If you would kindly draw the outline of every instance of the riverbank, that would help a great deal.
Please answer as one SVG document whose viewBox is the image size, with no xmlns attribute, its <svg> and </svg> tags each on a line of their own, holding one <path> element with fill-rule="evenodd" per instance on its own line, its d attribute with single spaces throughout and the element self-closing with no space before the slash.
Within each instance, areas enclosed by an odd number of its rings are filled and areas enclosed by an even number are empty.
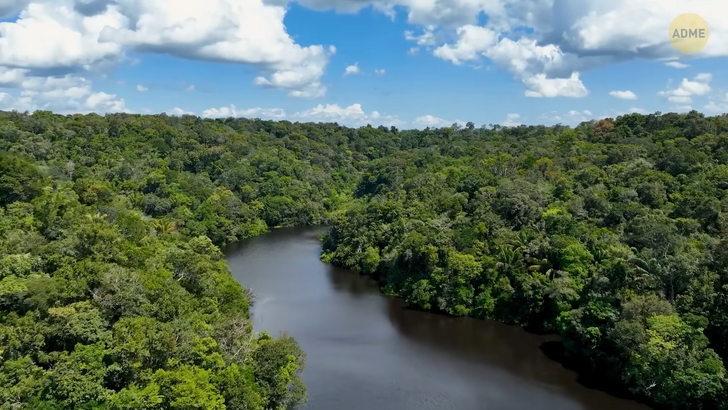
<svg viewBox="0 0 728 410">
<path fill-rule="evenodd" d="M 646 397 L 629 391 L 624 384 L 616 384 L 611 380 L 590 368 L 577 358 L 569 357 L 565 348 L 557 332 L 545 331 L 542 326 L 518 326 L 530 334 L 544 337 L 538 348 L 548 358 L 561 365 L 564 369 L 574 372 L 577 376 L 577 382 L 587 388 L 602 391 L 616 398 L 642 404 L 656 410 L 660 409 L 664 410 L 668 407 L 660 407 Z M 383 295 L 400 300 L 402 308 L 433 315 L 439 315 L 453 319 L 460 317 L 436 308 L 424 309 L 420 306 L 414 306 L 406 302 L 401 296 L 394 293 L 385 291 L 386 284 L 380 276 L 351 271 L 354 274 L 371 278 Z M 325 263 L 331 263 L 332 255 L 322 252 L 321 261 Z M 498 322 L 510 328 L 517 325 Z M 476 321 L 484 320 L 489 321 L 493 319 L 471 318 Z M 333 264 L 346 270 L 346 267 Z"/>
<path fill-rule="evenodd" d="M 382 410 L 480 410 L 484 407 L 503 409 L 566 410 L 647 410 L 645 406 L 629 400 L 622 400 L 581 385 L 577 374 L 565 369 L 542 352 L 539 347 L 554 337 L 531 334 L 521 328 L 490 321 L 450 317 L 406 309 L 399 299 L 386 296 L 372 279 L 320 261 L 321 245 L 319 238 L 322 228 L 284 228 L 223 248 L 232 273 L 242 285 L 252 288 L 257 297 L 252 312 L 254 328 L 275 333 L 287 331 L 296 339 L 307 354 L 307 364 L 302 376 L 309 395 L 308 408 L 319 410 L 370 410 L 374 408 Z"/>
</svg>

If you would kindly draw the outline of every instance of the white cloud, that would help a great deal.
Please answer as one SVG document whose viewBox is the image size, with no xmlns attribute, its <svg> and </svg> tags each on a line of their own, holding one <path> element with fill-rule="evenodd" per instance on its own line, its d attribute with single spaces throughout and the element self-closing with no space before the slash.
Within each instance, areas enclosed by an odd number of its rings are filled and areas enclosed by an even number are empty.
<svg viewBox="0 0 728 410">
<path fill-rule="evenodd" d="M 639 114 L 646 115 L 651 113 L 651 111 L 638 107 L 632 107 L 628 109 L 608 109 L 604 111 L 598 116 L 586 116 L 590 119 L 615 118 L 623 115 L 627 115 L 636 113 Z"/>
<path fill-rule="evenodd" d="M 398 115 L 381 115 L 378 111 L 373 111 L 370 116 L 370 120 L 374 126 L 382 125 L 388 127 L 395 127 L 400 128 L 406 125 L 406 122 L 400 119 Z"/>
<path fill-rule="evenodd" d="M 253 65 L 260 73 L 253 82 L 258 85 L 284 90 L 292 97 L 313 98 L 325 95 L 326 89 L 321 80 L 330 58 L 336 51 L 333 46 L 297 44 L 287 32 L 284 22 L 288 0 L 210 0 L 206 2 L 155 0 L 0 0 L 0 16 L 20 15 L 17 21 L 0 22 L 0 65 L 6 75 L 11 69 L 21 69 L 26 77 L 39 77 L 53 73 L 59 79 L 68 74 L 80 78 L 105 71 L 122 61 L 130 61 L 129 55 L 160 53 L 192 60 L 217 61 Z M 704 50 L 689 57 L 728 56 L 728 3 L 711 0 L 691 0 L 689 10 L 680 2 L 661 0 L 409 0 L 298 0 L 305 6 L 321 10 L 331 8 L 344 12 L 353 12 L 369 6 L 390 16 L 395 7 L 406 8 L 408 22 L 416 28 L 403 34 L 413 44 L 410 55 L 425 48 L 441 59 L 458 64 L 471 61 L 477 68 L 479 59 L 487 59 L 508 70 L 526 86 L 526 95 L 533 97 L 584 97 L 589 91 L 578 75 L 596 67 L 633 59 L 652 60 L 678 69 L 688 65 L 676 60 L 687 57 L 671 47 L 664 29 L 677 14 L 688 11 L 703 15 L 710 27 L 710 41 Z M 695 94 L 679 95 L 670 90 L 664 95 L 674 103 L 686 106 Z M 478 19 L 483 12 L 488 16 L 487 24 L 480 26 Z M 21 107 L 21 94 L 7 92 Z M 47 106 L 37 94 L 33 99 L 35 106 Z M 87 109 L 85 102 L 68 104 Z"/>
<path fill-rule="evenodd" d="M 582 82 L 579 78 L 579 73 L 574 72 L 569 78 L 546 78 L 546 74 L 538 74 L 522 80 L 528 89 L 525 92 L 525 96 L 539 98 L 544 97 L 548 98 L 561 97 L 581 98 L 588 95 L 588 91 Z"/>
<path fill-rule="evenodd" d="M 626 91 L 612 91 L 608 94 L 616 98 L 620 99 L 629 100 L 633 100 L 637 99 L 637 97 L 635 93 L 629 90 L 624 90 Z"/>
<path fill-rule="evenodd" d="M 98 112 L 96 113 L 119 112 L 131 112 L 126 108 L 124 99 L 119 98 L 115 95 L 93 90 L 93 85 L 92 81 L 80 76 L 68 74 L 64 76 L 49 77 L 32 75 L 28 69 L 9 69 L 0 67 L 0 87 L 5 88 L 8 92 L 3 92 L 0 101 L 0 109 L 24 111 L 49 110 L 64 114 Z"/>
<path fill-rule="evenodd" d="M 253 81 L 259 85 L 286 90 L 291 96 L 312 98 L 324 95 L 326 90 L 321 80 L 334 48 L 319 45 L 303 46 L 295 43 L 284 27 L 287 0 L 212 0 L 205 2 L 153 0 L 144 1 L 132 0 L 5 0 L 0 3 L 0 14 L 7 16 L 22 11 L 18 22 L 0 22 L 0 65 L 10 68 L 101 71 L 125 59 L 128 51 L 162 53 L 193 60 L 223 61 L 254 65 L 262 73 Z M 586 95 L 586 85 L 571 80 L 573 74 L 608 64 L 631 59 L 662 61 L 675 68 L 687 65 L 673 60 L 684 56 L 672 48 L 663 29 L 678 13 L 689 11 L 702 15 L 711 27 L 711 38 L 705 49 L 691 57 L 728 56 L 728 21 L 723 18 L 728 10 L 728 3 L 711 0 L 692 0 L 687 11 L 681 3 L 662 0 L 614 1 L 592 0 L 392 0 L 299 0 L 306 7 L 352 12 L 370 6 L 390 16 L 395 7 L 407 8 L 408 22 L 420 28 L 405 33 L 405 38 L 431 50 L 438 57 L 457 64 L 485 57 L 510 70 L 519 80 L 538 79 L 528 90 L 532 96 Z M 539 78 L 562 82 L 567 92 L 542 92 Z M 478 27 L 478 17 L 482 12 L 488 16 L 488 24 Z"/>
<path fill-rule="evenodd" d="M 540 118 L 550 123 L 560 123 L 564 124 L 575 125 L 585 121 L 588 121 L 594 118 L 594 116 L 592 112 L 588 110 L 584 110 L 580 111 L 576 110 L 571 110 L 564 114 L 560 114 L 555 111 L 545 114 L 541 115 Z"/>
<path fill-rule="evenodd" d="M 386 70 L 384 69 L 376 69 L 374 70 L 375 74 L 379 75 L 383 75 L 382 76 L 386 74 Z"/>
<path fill-rule="evenodd" d="M 183 90 L 190 92 L 195 91 L 196 88 L 194 84 L 192 84 L 188 86 Z"/>
<path fill-rule="evenodd" d="M 353 104 L 347 107 L 341 107 L 337 104 L 328 104 L 324 105 L 320 104 L 319 105 L 309 110 L 298 112 L 293 115 L 294 118 L 313 119 L 328 121 L 336 121 L 348 119 L 352 119 L 357 120 L 366 118 L 366 114 L 362 109 L 361 104 Z"/>
<path fill-rule="evenodd" d="M 665 63 L 665 65 L 673 68 L 682 69 L 687 68 L 690 66 L 687 64 L 681 63 L 676 61 L 673 61 Z"/>
<path fill-rule="evenodd" d="M 707 111 L 719 113 L 721 114 L 728 113 L 728 102 L 723 102 L 723 103 L 711 101 L 709 103 L 705 105 L 704 109 Z"/>
<path fill-rule="evenodd" d="M 435 56 L 457 64 L 485 57 L 514 73 L 521 80 L 541 74 L 550 79 L 568 79 L 572 74 L 623 61 L 638 59 L 661 61 L 674 68 L 683 68 L 688 65 L 674 60 L 686 57 L 672 47 L 665 29 L 676 15 L 686 12 L 697 13 L 706 19 L 710 28 L 710 41 L 704 50 L 691 56 L 697 58 L 716 56 L 728 56 L 728 20 L 722 17 L 728 14 L 728 3 L 711 0 L 691 0 L 689 10 L 682 3 L 663 0 L 615 0 L 606 2 L 602 0 L 395 0 L 389 3 L 408 8 L 408 22 L 423 27 L 423 34 L 415 35 L 416 30 L 405 32 L 405 39 L 430 48 Z M 355 0 L 300 0 L 306 3 L 355 4 L 363 8 L 367 1 Z M 479 27 L 478 17 L 482 12 L 488 16 L 488 23 Z M 544 94 L 532 89 L 532 95 Z"/>
<path fill-rule="evenodd" d="M 262 108 L 238 109 L 232 104 L 228 107 L 212 108 L 203 111 L 201 116 L 208 118 L 216 118 L 239 117 L 251 118 L 272 119 L 277 119 L 277 120 L 286 118 L 286 114 L 284 110 L 279 108 L 274 108 L 270 109 Z"/>
<path fill-rule="evenodd" d="M 464 61 L 470 61 L 478 59 L 479 55 L 491 48 L 498 42 L 498 33 L 485 27 L 470 25 L 457 28 L 456 32 L 458 39 L 454 45 L 446 44 L 434 50 L 433 54 L 437 57 L 451 62 L 457 65 L 461 65 Z"/>
<path fill-rule="evenodd" d="M 700 82 L 710 82 L 712 79 L 712 74 L 708 73 L 699 73 L 701 74 L 697 74 L 695 78 L 695 81 Z"/>
<path fill-rule="evenodd" d="M 344 125 L 356 127 L 368 124 L 375 126 L 382 125 L 400 127 L 406 124 L 395 115 L 386 115 L 376 111 L 367 114 L 360 104 L 353 104 L 344 108 L 336 104 L 316 105 L 316 107 L 288 115 L 282 108 L 262 108 L 238 109 L 234 106 L 207 109 L 202 112 L 202 117 L 213 118 L 239 117 L 278 120 L 287 119 L 292 121 L 311 122 L 336 122 Z"/>
<path fill-rule="evenodd" d="M 408 55 L 412 55 L 411 56 L 418 54 L 420 50 L 419 47 L 413 47 L 408 50 Z"/>
<path fill-rule="evenodd" d="M 689 108 L 689 104 L 691 104 L 694 96 L 703 96 L 709 93 L 712 89 L 709 83 L 712 79 L 712 74 L 708 73 L 699 73 L 692 81 L 685 78 L 683 78 L 681 84 L 677 88 L 659 92 L 658 95 L 666 97 L 667 101 L 676 104 L 681 104 L 683 109 Z"/>
<path fill-rule="evenodd" d="M 675 110 L 679 113 L 685 113 L 693 110 L 694 108 L 690 105 L 679 105 L 675 107 Z"/>
<path fill-rule="evenodd" d="M 668 101 L 672 103 L 679 104 L 688 104 L 692 102 L 692 98 L 688 96 L 680 96 L 672 95 L 667 98 Z"/>
<path fill-rule="evenodd" d="M 405 31 L 405 39 L 409 41 L 413 41 L 422 46 L 433 46 L 437 44 L 437 40 L 433 31 L 436 28 L 432 26 L 427 26 L 424 30 L 423 34 L 419 35 L 415 35 L 413 31 Z"/>
<path fill-rule="evenodd" d="M 94 66 L 118 62 L 123 56 L 123 47 L 120 43 L 99 41 L 100 35 L 107 27 L 112 30 L 123 26 L 129 21 L 114 9 L 101 14 L 86 16 L 74 10 L 74 2 L 68 0 L 52 1 L 27 1 L 17 22 L 0 22 L 0 62 L 3 66 L 38 69 L 89 69 Z"/>
<path fill-rule="evenodd" d="M 190 115 L 194 115 L 194 113 L 190 111 L 187 111 L 183 109 L 176 107 L 170 110 L 169 110 L 168 114 L 174 116 Z"/>
<path fill-rule="evenodd" d="M 723 114 L 724 113 L 728 113 L 728 91 L 720 97 L 718 101 L 711 100 L 705 105 L 704 109 L 707 111 Z"/>
<path fill-rule="evenodd" d="M 459 65 L 467 61 L 475 61 L 484 56 L 510 71 L 525 84 L 527 89 L 525 95 L 529 97 L 544 97 L 548 98 L 561 97 L 581 98 L 588 95 L 588 91 L 580 79 L 577 71 L 556 70 L 564 64 L 564 55 L 556 45 L 539 45 L 535 39 L 523 38 L 517 41 L 506 38 L 499 39 L 500 33 L 492 29 L 473 25 L 460 26 L 456 31 L 458 39 L 454 45 L 446 44 L 435 49 L 433 53 L 435 56 Z"/>
<path fill-rule="evenodd" d="M 290 118 L 302 121 L 329 122 L 336 122 L 343 125 L 356 126 L 362 126 L 368 124 L 375 126 L 382 125 L 399 127 L 406 124 L 396 116 L 390 115 L 383 115 L 377 111 L 373 111 L 369 114 L 365 113 L 360 104 L 353 104 L 346 107 L 342 107 L 336 104 L 319 105 L 311 109 L 294 113 Z"/>
<path fill-rule="evenodd" d="M 90 111 L 97 112 L 126 112 L 125 103 L 123 99 L 117 99 L 116 95 L 103 92 L 94 92 L 85 100 L 85 105 Z"/>
<path fill-rule="evenodd" d="M 149 88 L 143 85 L 137 85 L 136 88 L 137 91 L 141 92 L 145 92 L 149 90 Z"/>
<path fill-rule="evenodd" d="M 520 115 L 517 113 L 508 113 L 506 119 L 502 124 L 504 126 L 513 127 L 518 126 L 522 124 L 520 121 Z"/>
<path fill-rule="evenodd" d="M 452 125 L 454 121 L 449 121 L 441 118 L 430 115 L 425 115 L 417 117 L 413 120 L 413 124 L 415 127 L 422 128 L 428 127 L 435 128 L 448 127 Z"/>
<path fill-rule="evenodd" d="M 320 81 L 334 48 L 325 49 L 322 45 L 303 46 L 296 44 L 286 31 L 283 21 L 286 13 L 285 4 L 275 4 L 261 0 L 210 0 L 205 2 L 153 0 L 142 1 L 134 0 L 15 0 L 0 1 L 0 13 L 21 12 L 17 21 L 0 23 L 0 67 L 75 72 L 81 70 L 101 72 L 126 59 L 126 52 L 149 53 L 161 53 L 192 60 L 218 61 L 254 65 L 262 75 L 255 78 L 254 84 L 286 90 L 289 95 L 296 97 L 316 97 L 325 94 L 325 88 Z"/>
<path fill-rule="evenodd" d="M 355 63 L 355 64 L 347 66 L 345 69 L 344 76 L 351 75 L 359 74 L 361 71 L 359 67 L 358 68 L 358 63 Z"/>
<path fill-rule="evenodd" d="M 8 68 L 0 67 L 0 86 L 5 87 L 11 87 L 19 85 L 23 80 L 26 76 L 28 70 L 22 69 L 12 68 Z"/>
</svg>

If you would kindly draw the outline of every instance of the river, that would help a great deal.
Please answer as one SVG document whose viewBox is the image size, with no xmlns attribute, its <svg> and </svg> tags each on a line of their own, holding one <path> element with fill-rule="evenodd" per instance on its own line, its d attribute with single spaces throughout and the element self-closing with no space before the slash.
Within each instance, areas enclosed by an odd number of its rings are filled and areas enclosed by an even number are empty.
<svg viewBox="0 0 728 410">
<path fill-rule="evenodd" d="M 252 315 L 255 329 L 277 334 L 285 330 L 295 337 L 307 354 L 307 365 L 302 377 L 308 389 L 309 401 L 305 408 L 315 410 L 584 410 L 649 410 L 646 406 L 585 387 L 577 381 L 577 375 L 546 356 L 539 347 L 553 338 L 531 334 L 519 328 L 491 321 L 449 317 L 404 309 L 398 300 L 381 294 L 376 284 L 361 275 L 320 262 L 318 235 L 324 231 L 320 228 L 292 228 L 279 230 L 227 247 L 225 253 L 233 275 L 243 286 L 250 287 L 256 295 Z"/>
</svg>

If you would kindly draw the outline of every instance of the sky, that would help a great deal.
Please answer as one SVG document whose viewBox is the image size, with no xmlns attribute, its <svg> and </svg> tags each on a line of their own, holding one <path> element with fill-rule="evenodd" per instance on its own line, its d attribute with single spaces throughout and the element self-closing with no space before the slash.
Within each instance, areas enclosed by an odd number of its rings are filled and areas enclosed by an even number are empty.
<svg viewBox="0 0 728 410">
<path fill-rule="evenodd" d="M 0 110 L 51 110 L 62 114 L 97 112 L 191 114 L 206 117 L 240 117 L 338 123 L 351 126 L 380 125 L 408 128 L 441 127 L 470 121 L 480 125 L 568 124 L 631 113 L 684 112 L 695 109 L 711 116 L 728 112 L 728 2 L 715 0 L 367 0 L 19 0 L 0 0 Z M 670 44 L 668 30 L 673 19 L 683 13 L 695 13 L 707 20 L 710 35 L 705 49 L 693 54 L 681 53 Z"/>
</svg>

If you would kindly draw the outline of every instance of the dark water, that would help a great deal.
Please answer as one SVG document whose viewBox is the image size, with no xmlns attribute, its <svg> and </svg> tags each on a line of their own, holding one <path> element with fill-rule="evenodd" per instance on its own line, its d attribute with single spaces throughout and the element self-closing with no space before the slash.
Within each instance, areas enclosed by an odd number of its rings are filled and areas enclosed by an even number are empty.
<svg viewBox="0 0 728 410">
<path fill-rule="evenodd" d="M 307 353 L 307 366 L 303 376 L 310 395 L 306 410 L 426 410 L 430 409 L 483 410 L 648 410 L 646 406 L 586 388 L 577 382 L 577 375 L 546 356 L 539 347 L 551 338 L 530 334 L 519 328 L 488 321 L 448 317 L 403 309 L 397 300 L 383 296 L 372 282 L 354 273 L 319 262 L 320 245 L 317 239 L 322 229 L 281 229 L 227 248 L 225 252 L 233 274 L 244 286 L 252 288 L 256 296 L 253 317 L 255 330 L 267 330 L 275 334 L 285 330 L 291 333 Z"/>
</svg>

